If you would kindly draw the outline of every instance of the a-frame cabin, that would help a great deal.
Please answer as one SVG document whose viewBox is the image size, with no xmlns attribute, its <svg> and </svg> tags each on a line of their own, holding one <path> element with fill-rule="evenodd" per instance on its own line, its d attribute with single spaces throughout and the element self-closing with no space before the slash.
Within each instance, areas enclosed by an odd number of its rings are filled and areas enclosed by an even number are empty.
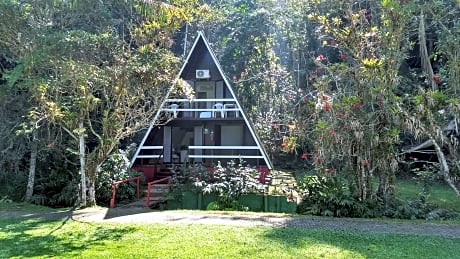
<svg viewBox="0 0 460 259">
<path fill-rule="evenodd" d="M 144 172 L 146 178 L 151 178 L 161 165 L 174 165 L 186 163 L 199 163 L 209 167 L 215 166 L 219 160 L 224 167 L 228 161 L 241 159 L 251 166 L 265 172 L 272 169 L 271 163 L 251 124 L 237 99 L 216 58 L 202 32 L 199 32 L 190 52 L 170 90 L 161 105 L 137 150 L 131 162 L 132 169 Z M 174 85 L 180 82 L 186 84 L 194 90 L 194 95 L 192 99 L 174 94 Z"/>
</svg>

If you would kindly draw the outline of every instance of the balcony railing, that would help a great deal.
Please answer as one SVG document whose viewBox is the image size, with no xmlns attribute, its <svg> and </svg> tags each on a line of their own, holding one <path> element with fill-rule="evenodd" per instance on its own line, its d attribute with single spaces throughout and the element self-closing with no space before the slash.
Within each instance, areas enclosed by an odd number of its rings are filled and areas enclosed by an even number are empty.
<svg viewBox="0 0 460 259">
<path fill-rule="evenodd" d="M 190 158 L 212 158 L 216 159 L 221 158 L 229 158 L 229 159 L 233 158 L 254 159 L 260 159 L 265 158 L 261 155 L 249 154 L 244 154 L 244 151 L 258 151 L 255 153 L 259 153 L 259 146 L 189 146 L 189 150 L 194 151 L 218 150 L 223 153 L 215 154 L 198 154 L 196 153 L 187 155 Z"/>
<path fill-rule="evenodd" d="M 188 151 L 182 161 L 188 161 L 189 158 L 196 159 L 204 159 L 208 158 L 215 159 L 235 159 L 239 158 L 246 159 L 262 159 L 264 158 L 260 153 L 258 146 L 201 146 L 196 145 L 188 147 Z M 144 146 L 140 149 L 145 150 L 151 150 L 155 152 L 151 154 L 138 154 L 136 158 L 155 159 L 161 159 L 163 156 L 163 146 Z"/>
<path fill-rule="evenodd" d="M 193 99 L 192 100 L 186 99 L 167 99 L 166 104 L 161 111 L 168 112 L 171 114 L 173 118 L 237 118 L 240 116 L 239 112 L 240 110 L 237 105 L 235 99 Z M 231 116 L 232 113 L 235 116 Z"/>
<path fill-rule="evenodd" d="M 158 159 L 162 157 L 163 157 L 163 146 L 142 146 L 141 149 L 144 150 L 152 150 L 154 154 L 139 154 L 138 153 L 137 158 L 154 158 Z"/>
</svg>

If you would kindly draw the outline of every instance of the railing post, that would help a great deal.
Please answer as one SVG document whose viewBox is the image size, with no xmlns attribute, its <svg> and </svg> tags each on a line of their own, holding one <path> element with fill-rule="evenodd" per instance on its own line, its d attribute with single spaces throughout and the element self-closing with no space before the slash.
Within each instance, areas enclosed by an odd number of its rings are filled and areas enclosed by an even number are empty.
<svg viewBox="0 0 460 259">
<path fill-rule="evenodd" d="M 137 199 L 141 198 L 140 197 L 140 177 L 138 176 L 136 180 L 137 186 Z"/>
<path fill-rule="evenodd" d="M 149 207 L 150 199 L 151 185 L 152 184 L 148 183 L 148 187 L 146 199 L 145 203 L 146 207 Z"/>
<path fill-rule="evenodd" d="M 112 185 L 112 198 L 110 202 L 110 208 L 114 208 L 115 206 L 116 190 L 117 185 L 114 182 Z"/>
</svg>

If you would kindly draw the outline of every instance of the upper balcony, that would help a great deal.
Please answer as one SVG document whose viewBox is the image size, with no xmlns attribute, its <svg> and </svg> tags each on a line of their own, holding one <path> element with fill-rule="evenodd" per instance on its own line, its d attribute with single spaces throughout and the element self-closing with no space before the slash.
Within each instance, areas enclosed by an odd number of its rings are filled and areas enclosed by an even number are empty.
<svg viewBox="0 0 460 259">
<path fill-rule="evenodd" d="M 163 112 L 169 113 L 171 118 L 202 119 L 213 119 L 217 118 L 220 119 L 233 118 L 231 119 L 240 118 L 241 114 L 235 99 L 226 98 L 228 99 L 167 99 L 161 110 Z"/>
</svg>

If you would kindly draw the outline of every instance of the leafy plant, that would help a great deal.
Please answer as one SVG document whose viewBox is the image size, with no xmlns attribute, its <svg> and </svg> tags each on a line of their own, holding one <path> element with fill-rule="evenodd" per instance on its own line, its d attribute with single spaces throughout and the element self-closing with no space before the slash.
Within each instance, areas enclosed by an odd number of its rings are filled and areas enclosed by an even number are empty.
<svg viewBox="0 0 460 259">
<path fill-rule="evenodd" d="M 216 166 L 209 182 L 204 181 L 196 183 L 203 187 L 203 193 L 216 193 L 220 196 L 218 201 L 220 209 L 235 209 L 240 210 L 244 208 L 236 202 L 241 195 L 251 193 L 264 193 L 268 187 L 264 184 L 260 183 L 258 177 L 259 173 L 256 169 L 244 166 L 241 160 L 238 164 L 233 161 L 228 163 L 228 167 L 223 167 L 220 163 Z"/>
<path fill-rule="evenodd" d="M 348 180 L 342 177 L 335 175 L 306 175 L 299 187 L 299 191 L 303 193 L 302 201 L 299 205 L 299 213 L 304 214 L 309 214 L 323 216 L 348 217 L 375 217 L 379 215 L 378 206 L 370 200 L 362 201 L 358 201 L 353 195 L 352 191 L 353 189 Z"/>
<path fill-rule="evenodd" d="M 13 201 L 11 199 L 10 200 L 8 196 L 4 196 L 0 198 L 0 203 L 12 203 Z"/>
<path fill-rule="evenodd" d="M 130 148 L 126 151 L 120 150 L 110 155 L 108 159 L 103 163 L 98 172 L 96 184 L 96 197 L 98 202 L 103 204 L 107 204 L 110 200 L 112 196 L 112 183 L 116 181 L 125 180 L 134 177 L 139 176 L 139 173 L 135 172 L 130 169 L 130 162 L 128 158 L 128 153 L 130 152 Z M 128 182 L 117 185 L 117 194 L 116 199 L 118 200 L 131 199 L 135 197 L 136 191 L 136 182 Z"/>
<path fill-rule="evenodd" d="M 218 201 L 210 204 L 207 209 L 214 210 L 248 210 L 238 202 L 238 198 L 243 194 L 254 193 L 265 193 L 268 186 L 259 182 L 259 174 L 257 170 L 243 165 L 243 160 L 238 163 L 231 161 L 227 167 L 223 167 L 220 163 L 215 167 L 211 169 L 206 168 L 201 165 L 194 165 L 187 167 L 183 167 L 176 171 L 172 179 L 172 190 L 167 199 L 182 200 L 183 193 L 187 191 L 200 192 L 207 194 L 213 193 L 219 196 Z"/>
<path fill-rule="evenodd" d="M 444 209 L 439 208 L 436 206 L 427 202 L 422 195 L 419 198 L 412 200 L 407 201 L 399 205 L 396 209 L 392 217 L 396 218 L 407 219 L 415 219 L 438 220 L 443 220 L 457 218 L 459 215 Z"/>
<path fill-rule="evenodd" d="M 78 181 L 73 174 L 60 168 L 51 169 L 47 172 L 41 175 L 41 177 L 37 178 L 34 188 L 34 193 L 30 200 L 33 204 L 50 206 L 53 207 L 67 207 L 75 205 L 77 194 L 79 190 Z"/>
<path fill-rule="evenodd" d="M 205 182 L 209 181 L 211 175 L 208 169 L 202 165 L 196 164 L 198 165 L 183 166 L 174 171 L 174 175 L 171 179 L 172 185 L 172 191 L 168 193 L 166 199 L 180 201 L 182 201 L 183 193 L 188 191 L 197 192 L 201 192 L 203 188 Z"/>
</svg>

